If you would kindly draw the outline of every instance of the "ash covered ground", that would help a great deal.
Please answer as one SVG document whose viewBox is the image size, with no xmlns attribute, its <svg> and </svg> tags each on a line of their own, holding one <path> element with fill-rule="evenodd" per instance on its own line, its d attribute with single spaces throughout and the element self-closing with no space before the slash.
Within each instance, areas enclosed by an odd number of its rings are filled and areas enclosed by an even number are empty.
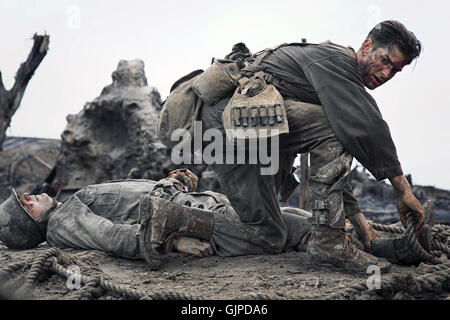
<svg viewBox="0 0 450 320">
<path fill-rule="evenodd" d="M 291 252 L 267 256 L 220 257 L 214 256 L 199 258 L 183 254 L 174 254 L 163 268 L 157 271 L 149 270 L 144 261 L 135 261 L 112 257 L 97 251 L 64 249 L 59 251 L 58 262 L 66 268 L 80 268 L 81 275 L 103 277 L 106 281 L 150 295 L 159 294 L 161 299 L 176 294 L 188 299 L 237 299 L 241 300 L 252 299 L 330 299 L 362 299 L 366 300 L 393 299 L 450 299 L 448 281 L 430 290 L 421 290 L 413 278 L 425 275 L 429 267 L 423 263 L 417 267 L 394 265 L 390 272 L 381 275 L 381 289 L 376 293 L 364 291 L 356 295 L 337 297 L 333 295 L 360 283 L 366 285 L 371 274 L 352 274 L 340 269 L 324 265 L 320 266 L 308 264 L 306 255 L 301 252 Z M 82 299 L 132 299 L 126 295 L 104 290 L 93 295 L 83 295 L 82 290 L 70 289 L 65 278 L 48 271 L 43 271 L 29 291 L 20 290 L 29 274 L 31 263 L 50 246 L 44 244 L 35 249 L 22 251 L 10 250 L 0 245 L 0 265 L 4 266 L 13 262 L 22 262 L 26 265 L 14 272 L 3 273 L 2 282 L 7 285 L 4 290 L 10 298 L 21 299 L 65 300 Z"/>
</svg>

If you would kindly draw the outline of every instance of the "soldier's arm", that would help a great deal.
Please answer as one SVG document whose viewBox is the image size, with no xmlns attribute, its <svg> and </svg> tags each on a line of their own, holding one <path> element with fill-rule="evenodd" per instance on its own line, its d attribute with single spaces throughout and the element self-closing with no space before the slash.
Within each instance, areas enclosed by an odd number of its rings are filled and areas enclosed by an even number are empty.
<svg viewBox="0 0 450 320">
<path fill-rule="evenodd" d="M 71 248 L 90 249 L 103 251 L 109 254 L 129 259 L 140 259 L 138 236 L 139 228 L 139 224 L 115 224 L 109 220 L 93 213 L 88 206 L 83 203 L 75 194 L 68 200 L 53 214 L 48 223 L 47 232 L 47 242 L 53 246 L 65 248 Z"/>
<path fill-rule="evenodd" d="M 402 223 L 406 226 L 406 214 L 410 212 L 415 216 L 416 220 L 416 234 L 418 235 L 425 223 L 424 215 L 423 210 L 419 202 L 413 194 L 410 186 L 404 175 L 400 175 L 395 177 L 389 178 L 390 181 L 397 194 L 397 207 L 400 217 Z"/>
<path fill-rule="evenodd" d="M 328 119 L 333 130 L 345 149 L 369 170 L 378 181 L 403 174 L 394 143 L 391 137 L 389 127 L 383 119 L 380 111 L 373 97 L 366 91 L 358 70 L 356 63 L 351 57 L 342 54 L 332 56 L 312 62 L 304 70 L 306 77 L 316 91 L 323 106 Z"/>
</svg>

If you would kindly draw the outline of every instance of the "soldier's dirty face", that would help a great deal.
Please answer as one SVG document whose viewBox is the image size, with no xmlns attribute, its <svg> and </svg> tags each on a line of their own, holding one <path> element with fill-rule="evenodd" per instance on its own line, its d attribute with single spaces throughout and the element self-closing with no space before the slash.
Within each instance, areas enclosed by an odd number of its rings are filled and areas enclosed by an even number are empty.
<svg viewBox="0 0 450 320">
<path fill-rule="evenodd" d="M 368 88 L 372 90 L 389 81 L 396 74 L 401 71 L 405 64 L 406 57 L 395 44 L 388 48 L 382 47 L 374 48 L 372 42 L 366 40 L 363 45 L 362 53 L 358 60 L 359 69 L 365 85 Z"/>
<path fill-rule="evenodd" d="M 51 208 L 53 203 L 53 199 L 45 193 L 38 195 L 31 195 L 25 192 L 20 198 L 20 202 L 28 213 L 35 219 L 39 218 L 42 214 L 46 212 Z"/>
</svg>

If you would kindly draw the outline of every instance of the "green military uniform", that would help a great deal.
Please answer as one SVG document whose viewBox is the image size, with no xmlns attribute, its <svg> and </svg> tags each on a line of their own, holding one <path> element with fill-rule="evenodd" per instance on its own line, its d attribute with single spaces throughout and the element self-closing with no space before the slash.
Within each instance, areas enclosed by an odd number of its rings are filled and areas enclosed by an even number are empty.
<svg viewBox="0 0 450 320">
<path fill-rule="evenodd" d="M 382 117 L 374 100 L 366 91 L 361 77 L 353 50 L 329 43 L 320 45 L 304 44 L 288 44 L 247 59 L 250 64 L 243 70 L 251 74 L 260 71 L 265 72 L 267 81 L 276 86 L 284 98 L 289 125 L 289 133 L 280 135 L 280 163 L 286 164 L 277 175 L 261 175 L 261 164 L 217 164 L 213 166 L 224 193 L 239 216 L 242 223 L 242 229 L 253 243 L 261 246 L 265 251 L 275 253 L 281 251 L 286 243 L 287 227 L 282 218 L 277 199 L 280 184 L 297 153 L 309 152 L 311 156 L 311 166 L 310 187 L 318 214 L 314 219 L 318 225 L 327 225 L 335 229 L 343 229 L 345 225 L 345 217 L 360 212 L 359 206 L 349 187 L 348 179 L 353 156 L 369 169 L 377 179 L 401 175 L 402 172 L 388 128 Z M 216 128 L 224 131 L 222 123 L 222 113 L 231 98 L 226 97 L 213 106 L 204 105 L 200 114 L 204 129 Z"/>
</svg>

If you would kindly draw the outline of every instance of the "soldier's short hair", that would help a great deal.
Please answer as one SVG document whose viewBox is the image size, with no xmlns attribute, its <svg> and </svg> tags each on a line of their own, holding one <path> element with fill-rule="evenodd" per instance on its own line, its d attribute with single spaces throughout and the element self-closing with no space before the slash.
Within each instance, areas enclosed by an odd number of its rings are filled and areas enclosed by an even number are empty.
<svg viewBox="0 0 450 320">
<path fill-rule="evenodd" d="M 375 48 L 383 47 L 390 48 L 394 45 L 397 45 L 406 58 L 406 64 L 410 64 L 414 59 L 418 58 L 422 50 L 422 43 L 416 38 L 415 34 L 407 29 L 403 24 L 398 21 L 392 20 L 387 20 L 377 24 L 368 34 L 368 38 L 372 39 Z"/>
</svg>

